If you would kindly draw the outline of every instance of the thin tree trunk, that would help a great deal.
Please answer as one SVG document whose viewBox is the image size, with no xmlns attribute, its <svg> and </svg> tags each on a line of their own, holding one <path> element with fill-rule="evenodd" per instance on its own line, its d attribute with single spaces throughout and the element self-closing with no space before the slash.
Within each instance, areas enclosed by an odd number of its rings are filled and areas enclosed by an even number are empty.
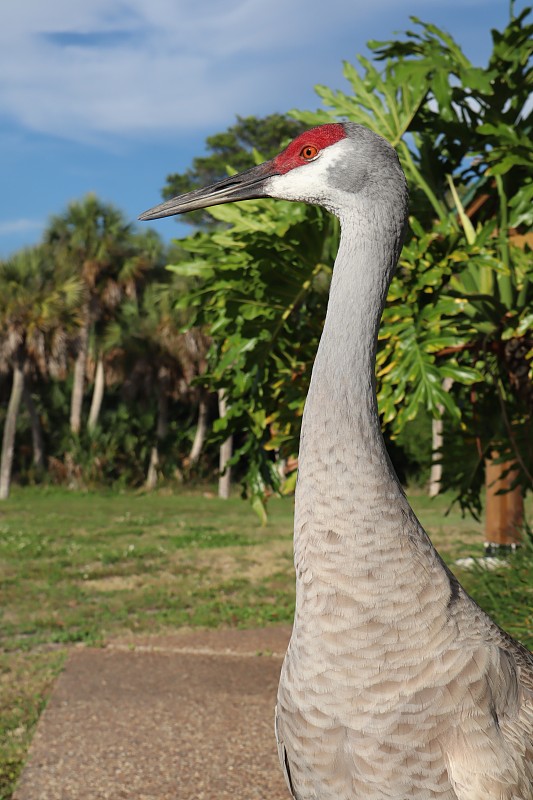
<svg viewBox="0 0 533 800">
<path fill-rule="evenodd" d="M 104 394 L 105 382 L 105 376 L 103 360 L 101 356 L 99 356 L 96 367 L 94 385 L 90 411 L 88 421 L 88 427 L 89 431 L 93 431 L 98 422 Z"/>
<path fill-rule="evenodd" d="M 197 426 L 194 439 L 189 457 L 189 463 L 191 466 L 197 463 L 201 454 L 207 433 L 208 415 L 208 397 L 206 393 L 202 392 L 199 401 Z"/>
<path fill-rule="evenodd" d="M 42 431 L 39 415 L 35 406 L 27 379 L 25 379 L 23 386 L 23 395 L 24 403 L 28 411 L 30 417 L 32 436 L 33 458 L 33 465 L 40 471 L 44 471 L 44 451 Z"/>
<path fill-rule="evenodd" d="M 83 399 L 86 368 L 89 340 L 89 328 L 88 311 L 87 317 L 80 331 L 80 343 L 78 355 L 75 362 L 73 386 L 71 399 L 70 422 L 71 433 L 79 434 L 81 427 L 81 419 Z"/>
<path fill-rule="evenodd" d="M 24 381 L 23 365 L 20 363 L 15 363 L 13 374 L 13 380 L 10 398 L 4 426 L 1 457 L 0 464 L 0 500 L 4 500 L 8 498 L 10 489 L 17 418 L 23 393 Z"/>
<path fill-rule="evenodd" d="M 442 477 L 442 470 L 441 453 L 443 442 L 443 419 L 441 418 L 432 420 L 432 460 L 428 490 L 429 497 L 435 497 L 440 493 Z M 443 410 L 439 404 L 439 410 L 441 414 Z"/>
<path fill-rule="evenodd" d="M 219 479 L 218 494 L 220 498 L 228 499 L 230 495 L 231 481 L 231 468 L 227 465 L 232 455 L 233 447 L 233 437 L 229 436 L 221 445 L 219 455 Z M 218 390 L 218 398 L 219 414 L 221 418 L 226 417 L 228 406 L 224 390 Z"/>
<path fill-rule="evenodd" d="M 150 458 L 145 484 L 145 488 L 149 490 L 155 489 L 157 485 L 160 461 L 159 456 L 159 443 L 166 437 L 168 429 L 168 404 L 167 385 L 168 381 L 165 377 L 165 379 L 158 381 L 158 416 L 156 432 L 156 442 L 152 448 Z"/>
<path fill-rule="evenodd" d="M 151 449 L 150 459 L 145 484 L 145 488 L 150 491 L 154 490 L 157 484 L 159 461 L 159 454 L 157 446 L 155 444 Z"/>
<path fill-rule="evenodd" d="M 437 419 L 432 419 L 432 462 L 428 490 L 429 497 L 435 497 L 441 492 L 442 472 L 442 460 L 443 432 L 443 422 L 444 406 L 439 404 L 438 409 L 441 416 Z M 444 391 L 449 392 L 453 384 L 453 379 L 446 377 L 441 384 Z"/>
</svg>

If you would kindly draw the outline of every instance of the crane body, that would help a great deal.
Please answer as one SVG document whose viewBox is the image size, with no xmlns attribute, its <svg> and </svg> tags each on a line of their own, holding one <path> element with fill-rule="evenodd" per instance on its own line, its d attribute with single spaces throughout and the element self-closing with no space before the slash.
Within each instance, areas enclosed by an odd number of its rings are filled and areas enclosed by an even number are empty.
<svg viewBox="0 0 533 800">
<path fill-rule="evenodd" d="M 375 360 L 379 322 L 402 244 L 408 209 L 407 185 L 393 147 L 361 125 L 345 123 L 320 126 L 298 137 L 275 159 L 217 184 L 165 202 L 140 217 L 150 219 L 223 202 L 265 196 L 316 203 L 335 213 L 341 221 L 341 240 L 334 268 L 326 319 L 313 370 L 302 423 L 294 530 L 296 605 L 293 632 L 281 672 L 276 713 L 276 734 L 280 759 L 291 795 L 297 800 L 533 800 L 533 656 L 497 626 L 466 593 L 439 556 L 408 503 L 387 454 L 380 429 L 375 386 Z"/>
</svg>

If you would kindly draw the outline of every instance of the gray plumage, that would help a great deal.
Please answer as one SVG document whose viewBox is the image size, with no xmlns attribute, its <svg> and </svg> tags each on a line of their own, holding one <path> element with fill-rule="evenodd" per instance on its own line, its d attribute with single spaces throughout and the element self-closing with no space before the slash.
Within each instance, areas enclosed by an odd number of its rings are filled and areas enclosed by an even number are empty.
<svg viewBox="0 0 533 800">
<path fill-rule="evenodd" d="M 347 126 L 353 159 L 346 157 L 342 171 L 342 195 L 333 190 L 327 206 L 341 217 L 341 243 L 335 264 L 326 321 L 314 367 L 302 425 L 295 519 L 296 608 L 293 633 L 280 677 L 276 721 L 280 760 L 295 800 L 427 800 L 431 798 L 470 800 L 525 800 L 533 797 L 533 657 L 497 627 L 464 591 L 441 560 L 407 502 L 384 448 L 376 406 L 374 372 L 377 332 L 386 293 L 398 257 L 407 209 L 407 191 L 395 152 L 378 137 L 355 126 Z M 335 164 L 328 178 L 335 183 Z"/>
<path fill-rule="evenodd" d="M 389 284 L 401 249 L 408 205 L 406 183 L 393 147 L 362 126 L 348 123 L 321 127 L 303 135 L 276 159 L 202 190 L 168 201 L 143 215 L 144 220 L 238 199 L 265 196 L 319 203 L 340 217 L 341 241 L 334 268 L 325 325 L 315 361 L 302 424 L 295 516 L 296 609 L 293 632 L 280 677 L 276 714 L 276 731 L 280 760 L 293 799 L 297 800 L 533 800 L 533 656 L 503 631 L 474 603 L 443 563 L 409 505 L 386 453 L 378 418 L 374 371 L 378 327 Z M 300 146 L 315 144 L 316 154 Z"/>
</svg>

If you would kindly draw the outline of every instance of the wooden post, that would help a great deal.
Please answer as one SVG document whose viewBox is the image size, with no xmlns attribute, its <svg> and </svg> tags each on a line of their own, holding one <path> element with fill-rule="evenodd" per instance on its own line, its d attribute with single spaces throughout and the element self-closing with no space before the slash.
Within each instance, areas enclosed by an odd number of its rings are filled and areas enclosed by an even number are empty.
<svg viewBox="0 0 533 800">
<path fill-rule="evenodd" d="M 491 553 L 503 549 L 511 549 L 520 544 L 521 538 L 520 532 L 524 517 L 524 508 L 523 497 L 520 487 L 509 490 L 518 471 L 510 468 L 512 462 L 497 463 L 498 453 L 493 453 L 493 459 L 486 459 L 486 475 L 485 480 L 486 490 L 485 546 L 486 552 Z M 504 493 L 498 495 L 503 489 Z"/>
</svg>

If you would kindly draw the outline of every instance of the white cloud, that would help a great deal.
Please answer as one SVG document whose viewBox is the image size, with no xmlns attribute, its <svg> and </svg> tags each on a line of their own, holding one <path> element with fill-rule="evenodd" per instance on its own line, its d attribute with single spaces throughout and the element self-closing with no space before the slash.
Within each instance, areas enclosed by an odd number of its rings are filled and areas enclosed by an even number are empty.
<svg viewBox="0 0 533 800">
<path fill-rule="evenodd" d="M 0 221 L 0 236 L 10 236 L 18 234 L 22 234 L 39 231 L 44 227 L 44 223 L 42 220 L 38 220 L 25 218 L 20 218 L 20 219 Z"/>
<path fill-rule="evenodd" d="M 361 10 L 353 0 L 330 0 L 326 5 L 300 0 L 198 0 L 76 0 L 19 0 L 10 3 L 0 28 L 0 113 L 32 130 L 84 141 L 107 135 L 154 135 L 228 123 L 236 113 L 260 113 L 265 106 L 280 110 L 293 106 L 298 90 L 328 79 L 320 65 L 329 43 L 343 28 L 356 32 L 371 14 L 374 19 L 386 11 L 403 6 L 408 14 L 418 9 L 404 0 L 376 0 Z M 423 8 L 458 4 L 460 0 L 424 0 Z M 342 55 L 351 56 L 355 50 L 345 54 L 329 53 L 340 78 Z M 487 0 L 461 0 L 461 5 L 477 5 Z"/>
<path fill-rule="evenodd" d="M 256 0 L 222 3 L 209 1 L 195 4 L 165 0 L 94 0 L 90 3 L 58 0 L 43 4 L 41 0 L 23 0 L 10 6 L 9 18 L 0 31 L 0 100 L 2 111 L 30 129 L 77 138 L 89 137 L 94 134 L 183 129 L 204 125 L 217 119 L 229 108 L 232 114 L 242 98 L 246 104 L 262 82 L 246 67 L 246 55 L 264 50 L 268 26 L 274 34 L 273 16 L 261 20 L 261 4 Z"/>
</svg>

